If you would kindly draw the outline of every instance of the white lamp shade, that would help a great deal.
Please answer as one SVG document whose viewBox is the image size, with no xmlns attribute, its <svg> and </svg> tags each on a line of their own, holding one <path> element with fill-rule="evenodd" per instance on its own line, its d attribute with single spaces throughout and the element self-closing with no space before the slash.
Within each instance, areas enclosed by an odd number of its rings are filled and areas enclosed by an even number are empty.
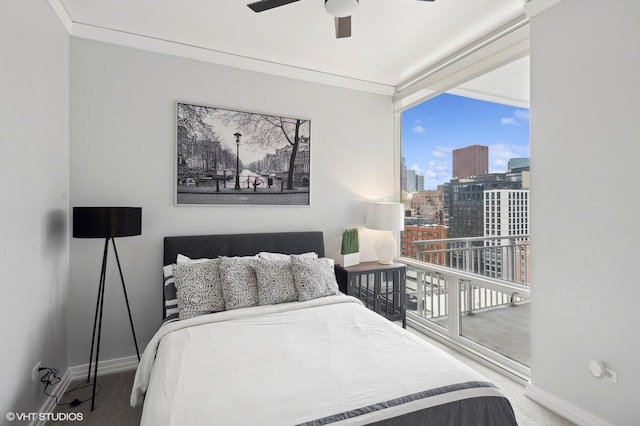
<svg viewBox="0 0 640 426">
<path fill-rule="evenodd" d="M 385 231 L 380 233 L 375 243 L 375 251 L 378 258 L 378 262 L 382 264 L 391 264 L 397 253 L 397 245 L 391 231 L 400 231 L 404 229 L 404 207 L 401 203 L 379 202 L 372 202 L 367 204 L 367 210 L 365 226 L 370 229 Z"/>
<path fill-rule="evenodd" d="M 352 12 L 357 8 L 358 4 L 358 0 L 325 0 L 325 8 L 328 13 L 333 16 L 340 18 L 344 17 L 351 16 Z"/>
<path fill-rule="evenodd" d="M 371 202 L 367 204 L 366 221 L 365 226 L 370 229 L 388 231 L 400 231 L 404 229 L 404 207 L 401 203 L 381 202 Z"/>
</svg>

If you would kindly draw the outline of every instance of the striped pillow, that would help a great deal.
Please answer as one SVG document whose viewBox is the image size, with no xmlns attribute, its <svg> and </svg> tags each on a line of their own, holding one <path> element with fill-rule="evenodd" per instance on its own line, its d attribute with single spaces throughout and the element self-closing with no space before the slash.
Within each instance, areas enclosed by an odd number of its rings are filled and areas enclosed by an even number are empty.
<svg viewBox="0 0 640 426">
<path fill-rule="evenodd" d="M 173 265 L 167 265 L 163 267 L 164 287 L 164 318 L 163 323 L 171 320 L 178 319 L 179 309 L 178 311 L 177 295 L 175 283 L 175 279 L 173 273 Z"/>
</svg>

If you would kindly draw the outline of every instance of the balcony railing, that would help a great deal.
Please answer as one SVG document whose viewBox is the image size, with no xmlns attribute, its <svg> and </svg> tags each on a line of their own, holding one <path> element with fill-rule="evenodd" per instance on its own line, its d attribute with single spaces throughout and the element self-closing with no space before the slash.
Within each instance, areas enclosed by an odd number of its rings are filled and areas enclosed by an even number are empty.
<svg viewBox="0 0 640 426">
<path fill-rule="evenodd" d="M 418 260 L 402 256 L 396 260 L 407 265 L 407 316 L 409 320 L 444 338 L 494 360 L 525 377 L 529 375 L 529 339 L 528 320 L 530 288 L 528 282 L 529 236 L 520 236 L 516 238 L 473 238 L 415 241 Z"/>
<path fill-rule="evenodd" d="M 412 241 L 415 248 L 415 258 L 426 262 L 469 272 L 484 276 L 498 278 L 508 281 L 524 284 L 529 284 L 529 234 L 507 237 L 476 237 Z"/>
</svg>

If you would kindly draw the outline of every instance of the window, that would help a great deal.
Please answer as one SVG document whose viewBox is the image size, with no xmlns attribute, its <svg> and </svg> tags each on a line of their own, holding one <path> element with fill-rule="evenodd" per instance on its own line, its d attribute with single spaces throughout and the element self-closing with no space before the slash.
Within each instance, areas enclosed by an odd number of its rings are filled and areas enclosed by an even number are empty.
<svg viewBox="0 0 640 426">
<path fill-rule="evenodd" d="M 410 211 L 426 224 L 441 227 L 440 239 L 449 239 L 448 243 L 437 243 L 445 262 L 439 264 L 454 269 L 463 269 L 472 275 L 483 275 L 498 279 L 485 289 L 481 281 L 460 284 L 460 289 L 451 289 L 457 281 L 442 278 L 437 267 L 431 273 L 427 266 L 408 273 L 407 289 L 410 300 L 417 300 L 415 310 L 408 315 L 427 328 L 445 332 L 456 344 L 470 345 L 490 358 L 512 361 L 525 368 L 530 359 L 519 355 L 529 349 L 512 353 L 495 346 L 495 342 L 483 341 L 480 328 L 472 327 L 472 322 L 484 317 L 484 309 L 494 310 L 509 306 L 512 294 L 505 285 L 503 292 L 494 288 L 505 280 L 522 284 L 528 283 L 529 247 L 521 244 L 506 248 L 502 244 L 514 242 L 513 235 L 525 235 L 528 231 L 528 189 L 525 185 L 529 182 L 529 121 L 528 98 L 521 104 L 501 100 L 499 95 L 489 99 L 480 94 L 490 92 L 479 90 L 484 76 L 448 92 L 433 96 L 401 112 L 401 138 L 402 176 L 417 175 L 424 177 L 424 191 L 435 191 L 442 202 L 438 207 Z M 403 201 L 422 196 L 411 189 L 407 182 L 401 182 Z M 486 324 L 487 328 L 503 327 L 507 329 L 518 321 Z M 525 289 L 517 303 L 528 303 Z M 529 330 L 507 331 L 505 335 L 525 333 Z M 524 308 L 510 312 L 527 315 L 528 309 Z M 459 303 L 447 304 L 447 300 L 460 297 Z M 455 306 L 456 312 L 447 312 L 448 306 Z M 441 215 L 434 214 L 433 210 L 441 210 Z M 425 257 L 425 264 L 431 262 Z"/>
</svg>

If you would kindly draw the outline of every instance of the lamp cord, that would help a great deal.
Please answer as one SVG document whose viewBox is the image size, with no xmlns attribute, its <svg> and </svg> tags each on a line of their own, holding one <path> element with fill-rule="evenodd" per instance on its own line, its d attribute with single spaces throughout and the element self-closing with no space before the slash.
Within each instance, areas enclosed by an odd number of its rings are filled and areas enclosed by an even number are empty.
<svg viewBox="0 0 640 426">
<path fill-rule="evenodd" d="M 55 385 L 61 382 L 61 379 L 58 375 L 58 368 L 41 367 L 39 371 L 47 370 L 45 374 L 41 377 L 40 381 L 44 386 L 44 394 L 55 399 L 56 406 L 63 406 L 67 405 L 74 407 L 92 399 L 92 396 L 81 400 L 77 398 L 68 402 L 59 402 L 59 398 L 61 397 L 83 389 L 92 385 L 92 383 L 85 383 L 81 382 L 73 388 L 68 390 L 59 396 L 47 392 L 48 387 Z M 101 388 L 99 383 L 97 386 L 97 393 L 99 393 Z"/>
</svg>

